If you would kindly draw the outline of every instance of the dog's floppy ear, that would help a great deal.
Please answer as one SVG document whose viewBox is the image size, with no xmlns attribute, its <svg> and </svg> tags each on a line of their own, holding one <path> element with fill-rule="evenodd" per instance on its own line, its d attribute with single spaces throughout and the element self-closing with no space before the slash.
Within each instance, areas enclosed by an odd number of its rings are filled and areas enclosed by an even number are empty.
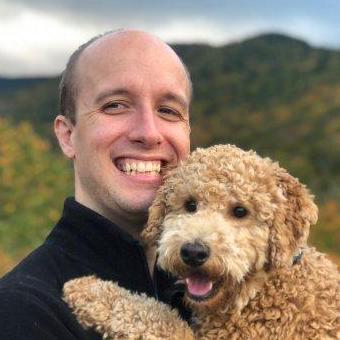
<svg viewBox="0 0 340 340">
<path fill-rule="evenodd" d="M 314 198 L 310 193 L 308 189 L 295 178 L 289 174 L 283 168 L 278 168 L 277 177 L 277 183 L 279 194 L 282 198 L 280 201 L 270 234 L 269 249 L 269 259 L 271 267 L 281 267 L 292 263 L 292 259 L 298 248 L 305 246 L 308 238 L 310 226 L 317 222 L 318 214 L 318 208 L 314 202 Z"/>
<path fill-rule="evenodd" d="M 141 235 L 144 242 L 151 246 L 155 246 L 160 236 L 161 230 L 161 226 L 163 222 L 166 212 L 166 206 L 165 202 L 166 196 L 166 191 L 164 187 L 161 187 L 158 191 L 155 199 L 149 209 L 149 215 L 147 224 Z"/>
</svg>

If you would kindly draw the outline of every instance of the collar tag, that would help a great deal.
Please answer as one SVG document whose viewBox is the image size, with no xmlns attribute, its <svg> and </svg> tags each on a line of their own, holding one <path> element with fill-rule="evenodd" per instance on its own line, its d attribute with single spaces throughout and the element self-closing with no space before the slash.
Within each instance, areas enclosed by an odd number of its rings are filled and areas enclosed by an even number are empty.
<svg viewBox="0 0 340 340">
<path fill-rule="evenodd" d="M 294 256 L 293 257 L 293 261 L 292 265 L 295 265 L 300 263 L 302 259 L 304 254 L 302 249 L 298 249 Z"/>
</svg>

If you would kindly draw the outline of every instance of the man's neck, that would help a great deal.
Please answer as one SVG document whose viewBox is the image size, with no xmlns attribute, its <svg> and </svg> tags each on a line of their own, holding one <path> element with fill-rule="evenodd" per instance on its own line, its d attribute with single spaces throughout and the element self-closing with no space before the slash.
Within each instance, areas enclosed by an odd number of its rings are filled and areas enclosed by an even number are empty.
<svg viewBox="0 0 340 340">
<path fill-rule="evenodd" d="M 131 235 L 135 239 L 140 241 L 140 235 L 144 227 L 147 220 L 147 213 L 136 213 L 125 211 L 121 209 L 106 209 L 103 205 L 101 206 L 97 204 L 93 201 L 76 193 L 75 200 L 79 203 L 83 205 L 109 220 L 123 230 Z"/>
<path fill-rule="evenodd" d="M 147 221 L 147 213 L 141 214 L 134 214 L 130 212 L 126 212 L 121 214 L 113 214 L 111 210 L 107 210 L 99 209 L 96 205 L 81 199 L 82 198 L 75 197 L 75 200 L 79 203 L 96 212 L 109 220 L 123 230 L 129 234 L 136 240 L 141 241 L 141 234 L 144 228 Z M 144 251 L 147 261 L 151 277 L 153 277 L 153 271 L 156 259 L 156 250 L 154 246 L 144 245 L 143 247 Z"/>
</svg>

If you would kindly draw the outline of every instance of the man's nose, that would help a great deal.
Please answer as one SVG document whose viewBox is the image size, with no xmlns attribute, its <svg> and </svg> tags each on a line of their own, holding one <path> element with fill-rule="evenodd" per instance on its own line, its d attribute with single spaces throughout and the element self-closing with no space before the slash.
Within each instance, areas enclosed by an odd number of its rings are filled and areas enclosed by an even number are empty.
<svg viewBox="0 0 340 340">
<path fill-rule="evenodd" d="M 160 118 L 158 117 L 156 112 L 150 107 L 145 107 L 138 110 L 134 118 L 134 122 L 131 127 L 131 130 L 129 134 L 129 139 L 135 143 L 139 143 L 145 147 L 152 147 L 161 143 L 163 139 L 163 136 L 160 130 L 159 121 Z"/>
</svg>

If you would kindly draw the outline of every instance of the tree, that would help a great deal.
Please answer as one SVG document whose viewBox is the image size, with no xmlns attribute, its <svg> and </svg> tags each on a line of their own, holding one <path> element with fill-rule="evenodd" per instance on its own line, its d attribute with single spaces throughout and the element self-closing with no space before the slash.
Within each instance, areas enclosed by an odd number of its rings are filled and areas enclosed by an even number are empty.
<svg viewBox="0 0 340 340">
<path fill-rule="evenodd" d="M 0 248 L 12 256 L 21 256 L 30 249 L 38 245 L 42 240 L 59 217 L 63 200 L 72 190 L 72 179 L 70 166 L 58 155 L 51 151 L 50 145 L 35 133 L 30 123 L 22 122 L 16 126 L 12 125 L 8 120 L 0 117 Z"/>
</svg>

